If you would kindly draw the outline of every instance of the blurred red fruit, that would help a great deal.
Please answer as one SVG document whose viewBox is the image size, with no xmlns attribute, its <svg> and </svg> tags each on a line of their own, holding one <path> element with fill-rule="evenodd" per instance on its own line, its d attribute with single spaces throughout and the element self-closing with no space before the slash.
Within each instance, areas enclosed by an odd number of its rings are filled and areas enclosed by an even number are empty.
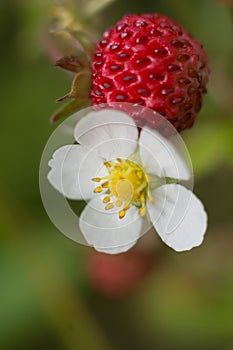
<svg viewBox="0 0 233 350">
<path fill-rule="evenodd" d="M 143 252 L 133 249 L 125 253 L 114 255 L 110 255 L 93 251 L 88 257 L 87 264 L 88 276 L 95 290 L 109 297 L 123 297 L 135 290 L 150 270 L 153 264 L 153 255 L 150 253 Z"/>
</svg>

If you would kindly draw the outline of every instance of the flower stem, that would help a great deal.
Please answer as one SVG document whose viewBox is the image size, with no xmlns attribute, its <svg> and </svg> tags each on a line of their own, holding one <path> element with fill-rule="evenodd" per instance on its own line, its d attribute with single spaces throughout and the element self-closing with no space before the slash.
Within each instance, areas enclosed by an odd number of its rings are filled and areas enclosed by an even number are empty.
<svg viewBox="0 0 233 350">
<path fill-rule="evenodd" d="M 169 184 L 179 184 L 180 182 L 180 180 L 175 178 L 165 177 L 165 181 L 167 181 L 164 183 Z"/>
</svg>

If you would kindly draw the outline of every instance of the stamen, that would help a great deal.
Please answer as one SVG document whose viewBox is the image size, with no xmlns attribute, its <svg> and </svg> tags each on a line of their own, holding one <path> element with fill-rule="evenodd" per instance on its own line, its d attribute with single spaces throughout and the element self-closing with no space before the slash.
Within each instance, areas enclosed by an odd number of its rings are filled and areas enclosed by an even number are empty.
<svg viewBox="0 0 233 350">
<path fill-rule="evenodd" d="M 124 173 L 124 177 L 130 176 L 129 175 L 130 173 L 134 171 L 134 169 L 129 167 L 128 167 L 127 171 Z"/>
<path fill-rule="evenodd" d="M 107 168 L 111 168 L 112 165 L 108 162 L 104 162 L 105 167 Z"/>
<path fill-rule="evenodd" d="M 141 184 L 142 185 L 137 188 L 137 193 L 140 193 L 144 188 L 148 186 L 147 182 L 144 182 Z"/>
<path fill-rule="evenodd" d="M 92 178 L 92 181 L 96 182 L 100 182 L 102 179 L 98 177 L 94 178 Z"/>
<path fill-rule="evenodd" d="M 125 210 L 124 209 L 122 210 L 118 213 L 119 220 L 120 219 L 124 218 L 125 214 Z"/>
<path fill-rule="evenodd" d="M 140 197 L 140 201 L 143 203 L 145 203 L 145 195 L 143 193 Z"/>
<path fill-rule="evenodd" d="M 114 206 L 114 204 L 113 203 L 109 203 L 105 206 L 105 210 L 109 210 L 113 208 Z"/>
<path fill-rule="evenodd" d="M 103 203 L 107 203 L 110 202 L 110 196 L 106 196 L 105 198 L 104 196 Z"/>
<path fill-rule="evenodd" d="M 105 182 L 101 185 L 103 189 L 104 188 L 108 188 L 109 186 L 109 182 L 107 181 Z"/>
<path fill-rule="evenodd" d="M 93 192 L 96 193 L 101 193 L 102 191 L 102 187 L 101 186 L 97 186 L 94 190 Z"/>
<path fill-rule="evenodd" d="M 144 217 L 142 216 L 145 216 L 146 212 L 146 207 L 144 206 L 139 209 L 140 215 L 140 216 Z"/>
<path fill-rule="evenodd" d="M 143 173 L 140 171 L 137 172 L 137 177 L 141 180 L 143 177 Z"/>
<path fill-rule="evenodd" d="M 120 164 L 121 163 L 124 161 L 120 158 L 117 158 L 117 160 Z"/>
</svg>

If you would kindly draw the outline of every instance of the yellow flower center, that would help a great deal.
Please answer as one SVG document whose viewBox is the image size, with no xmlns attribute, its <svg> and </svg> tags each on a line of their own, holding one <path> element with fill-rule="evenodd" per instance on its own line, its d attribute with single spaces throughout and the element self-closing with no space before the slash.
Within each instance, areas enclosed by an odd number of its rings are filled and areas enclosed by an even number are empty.
<svg viewBox="0 0 233 350">
<path fill-rule="evenodd" d="M 125 161 L 119 158 L 114 161 L 105 162 L 104 164 L 108 171 L 108 175 L 102 178 L 93 178 L 93 182 L 101 183 L 94 189 L 94 193 L 100 193 L 106 188 L 106 195 L 102 202 L 106 204 L 105 209 L 109 210 L 115 207 L 119 207 L 118 217 L 122 219 L 131 205 L 135 205 L 139 210 L 141 216 L 146 215 L 146 200 L 148 196 L 152 202 L 153 200 L 149 193 L 149 177 L 145 173 L 141 166 L 127 159 Z"/>
</svg>

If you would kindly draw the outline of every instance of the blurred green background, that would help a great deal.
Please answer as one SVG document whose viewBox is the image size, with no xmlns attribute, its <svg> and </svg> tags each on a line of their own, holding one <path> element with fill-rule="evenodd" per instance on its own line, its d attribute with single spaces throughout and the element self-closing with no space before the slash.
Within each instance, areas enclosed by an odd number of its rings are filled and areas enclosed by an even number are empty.
<svg viewBox="0 0 233 350">
<path fill-rule="evenodd" d="M 54 2 L 39 0 L 0 0 L 1 43 L 0 66 L 1 88 L 1 150 L 0 249 L 0 350 L 34 350 L 39 349 L 74 350 L 78 349 L 109 350 L 199 349 L 233 350 L 233 344 L 233 188 L 233 109 L 232 105 L 233 89 L 233 14 L 231 1 L 201 0 L 113 1 L 96 18 L 100 35 L 106 27 L 113 24 L 126 13 L 160 12 L 175 19 L 204 44 L 210 59 L 211 75 L 202 110 L 193 128 L 183 134 L 192 158 L 195 176 L 195 193 L 202 199 L 209 214 L 209 227 L 204 244 L 191 252 L 176 254 L 160 242 L 158 256 L 146 277 L 124 297 L 118 298 L 98 292 L 95 285 L 90 282 L 87 266 L 91 248 L 82 247 L 70 241 L 56 230 L 45 213 L 40 198 L 38 182 L 38 171 L 40 159 L 45 143 L 56 126 L 49 124 L 49 118 L 56 107 L 54 101 L 69 90 L 70 78 L 54 67 L 46 54 L 44 40 L 50 8 Z M 77 12 L 81 12 L 85 2 L 76 0 Z"/>
</svg>

